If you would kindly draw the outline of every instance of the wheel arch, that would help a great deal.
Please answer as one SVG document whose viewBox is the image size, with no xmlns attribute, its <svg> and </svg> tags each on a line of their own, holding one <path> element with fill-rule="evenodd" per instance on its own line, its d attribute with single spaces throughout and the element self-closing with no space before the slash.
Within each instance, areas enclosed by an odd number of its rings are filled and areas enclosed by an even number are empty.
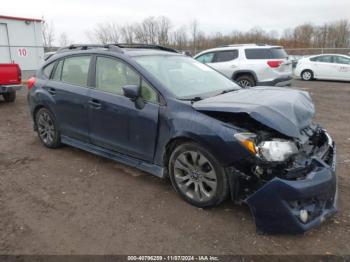
<svg viewBox="0 0 350 262">
<path fill-rule="evenodd" d="M 237 78 L 241 76 L 246 75 L 252 76 L 256 84 L 258 81 L 258 80 L 257 76 L 255 72 L 251 70 L 237 70 L 239 71 L 235 71 L 232 76 L 232 80 L 236 80 Z"/>
</svg>

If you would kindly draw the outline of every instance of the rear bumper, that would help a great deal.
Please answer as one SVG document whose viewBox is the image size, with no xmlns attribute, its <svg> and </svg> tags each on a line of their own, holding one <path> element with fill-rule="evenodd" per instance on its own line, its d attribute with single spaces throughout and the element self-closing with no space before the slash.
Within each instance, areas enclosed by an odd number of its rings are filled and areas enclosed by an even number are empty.
<svg viewBox="0 0 350 262">
<path fill-rule="evenodd" d="M 336 162 L 336 151 L 334 143 L 332 148 L 333 152 L 332 158 L 329 164 L 320 159 L 314 158 L 316 168 L 307 175 L 304 179 L 291 181 L 278 178 L 274 178 L 253 194 L 246 199 L 246 203 L 248 204 L 255 219 L 257 231 L 261 233 L 276 234 L 301 234 L 312 228 L 319 226 L 324 220 L 337 212 L 337 200 L 338 196 L 337 183 L 337 179 L 335 174 Z M 309 218 L 306 222 L 301 222 L 300 213 L 301 210 L 306 210 Z"/>
<path fill-rule="evenodd" d="M 274 81 L 270 81 L 258 82 L 257 85 L 260 86 L 276 86 L 280 87 L 287 86 L 291 86 L 292 80 L 293 80 L 292 76 L 290 76 L 288 77 L 279 78 L 272 80 Z"/>
<path fill-rule="evenodd" d="M 0 94 L 5 93 L 15 92 L 21 89 L 22 87 L 22 85 L 0 85 Z"/>
</svg>

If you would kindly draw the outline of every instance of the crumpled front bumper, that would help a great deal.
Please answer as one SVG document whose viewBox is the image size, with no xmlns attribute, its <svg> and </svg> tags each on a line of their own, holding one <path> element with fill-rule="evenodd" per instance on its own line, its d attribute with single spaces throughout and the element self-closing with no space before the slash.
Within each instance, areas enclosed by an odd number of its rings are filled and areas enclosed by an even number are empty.
<svg viewBox="0 0 350 262">
<path fill-rule="evenodd" d="M 335 174 L 336 164 L 336 148 L 334 142 L 330 148 L 332 151 L 328 163 L 318 158 L 313 159 L 315 167 L 304 179 L 294 181 L 275 178 L 268 182 L 256 192 L 248 197 L 246 201 L 255 219 L 256 226 L 259 233 L 276 234 L 301 234 L 312 228 L 319 226 L 324 220 L 337 212 L 337 179 Z M 306 222 L 302 222 L 300 215 L 300 210 L 306 210 L 309 218 Z"/>
</svg>

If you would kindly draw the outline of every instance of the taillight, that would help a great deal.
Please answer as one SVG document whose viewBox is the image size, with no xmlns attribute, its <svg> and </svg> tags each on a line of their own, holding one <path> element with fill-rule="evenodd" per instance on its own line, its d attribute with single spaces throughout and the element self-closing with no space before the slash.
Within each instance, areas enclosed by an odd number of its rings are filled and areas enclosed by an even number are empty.
<svg viewBox="0 0 350 262">
<path fill-rule="evenodd" d="M 17 66 L 17 70 L 18 74 L 17 73 L 18 77 L 18 82 L 20 83 L 22 79 L 22 74 L 21 70 L 19 66 Z"/>
<path fill-rule="evenodd" d="M 266 63 L 272 68 L 277 68 L 284 62 L 280 60 L 271 60 Z"/>
<path fill-rule="evenodd" d="M 28 90 L 31 90 L 33 87 L 36 81 L 36 78 L 34 77 L 32 77 L 28 80 L 27 85 Z"/>
</svg>

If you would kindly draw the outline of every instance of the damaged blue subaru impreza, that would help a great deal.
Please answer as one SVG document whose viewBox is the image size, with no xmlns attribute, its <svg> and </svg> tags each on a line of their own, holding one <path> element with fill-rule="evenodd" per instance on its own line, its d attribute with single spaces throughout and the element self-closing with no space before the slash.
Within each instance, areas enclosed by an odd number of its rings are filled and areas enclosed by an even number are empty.
<svg viewBox="0 0 350 262">
<path fill-rule="evenodd" d="M 28 98 L 35 129 L 44 146 L 51 148 L 66 144 L 136 167 L 159 177 L 169 177 L 174 188 L 184 200 L 197 207 L 209 207 L 217 205 L 229 197 L 235 202 L 248 205 L 254 217 L 258 233 L 282 233 L 299 234 L 319 225 L 337 211 L 336 147 L 326 130 L 313 122 L 314 106 L 308 93 L 287 88 L 269 87 L 258 87 L 243 89 L 226 77 L 209 67 L 166 47 L 140 44 L 114 44 L 110 45 L 74 45 L 61 49 L 47 60 L 28 83 L 29 92 Z"/>
</svg>

